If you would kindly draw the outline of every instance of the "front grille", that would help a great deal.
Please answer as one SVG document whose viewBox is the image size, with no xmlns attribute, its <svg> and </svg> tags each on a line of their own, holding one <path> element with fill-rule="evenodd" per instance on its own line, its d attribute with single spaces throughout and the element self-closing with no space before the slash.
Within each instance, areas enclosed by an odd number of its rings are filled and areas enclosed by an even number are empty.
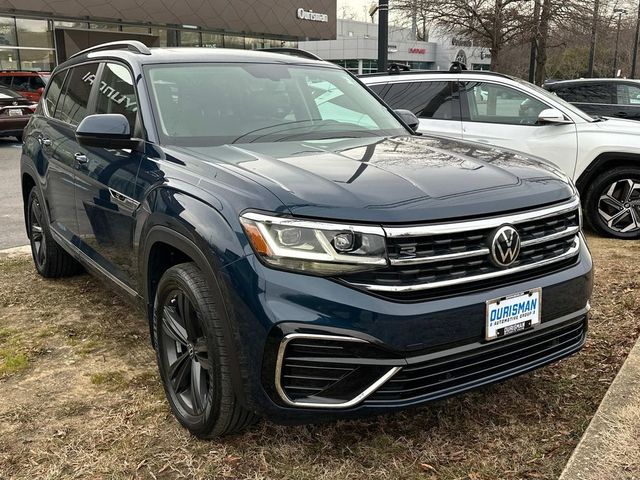
<svg viewBox="0 0 640 480">
<path fill-rule="evenodd" d="M 367 399 L 365 403 L 371 405 L 390 404 L 415 401 L 425 401 L 440 398 L 520 373 L 560 358 L 578 349 L 584 342 L 586 334 L 586 319 L 551 330 L 546 330 L 538 334 L 529 334 L 493 345 L 489 343 L 482 347 L 465 353 L 414 364 L 404 367 Z"/>
<path fill-rule="evenodd" d="M 387 268 L 343 276 L 342 280 L 354 286 L 397 300 L 417 301 L 463 290 L 471 291 L 481 286 L 487 288 L 517 279 L 519 273 L 524 272 L 529 277 L 561 268 L 574 261 L 578 252 L 580 223 L 579 204 L 576 198 L 571 203 L 513 215 L 471 221 L 403 228 L 397 227 L 384 228 L 387 234 L 387 247 L 390 264 Z M 498 267 L 491 261 L 489 247 L 491 238 L 496 228 L 509 223 L 519 232 L 522 246 L 517 260 L 507 268 Z"/>
</svg>

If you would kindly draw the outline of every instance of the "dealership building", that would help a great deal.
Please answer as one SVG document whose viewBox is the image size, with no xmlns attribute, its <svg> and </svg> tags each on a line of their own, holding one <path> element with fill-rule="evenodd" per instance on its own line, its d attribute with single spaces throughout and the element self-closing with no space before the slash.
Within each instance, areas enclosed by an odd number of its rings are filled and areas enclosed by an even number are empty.
<svg viewBox="0 0 640 480">
<path fill-rule="evenodd" d="M 443 33 L 431 35 L 430 42 L 417 41 L 411 29 L 389 26 L 389 61 L 408 65 L 414 70 L 447 70 L 453 61 L 460 61 L 466 64 L 469 69 L 482 70 L 488 69 L 491 62 L 489 49 L 476 44 L 469 39 Z M 331 40 L 309 41 L 299 41 L 299 48 L 310 51 L 325 59 L 341 65 L 355 73 L 371 73 L 377 71 L 378 44 L 378 24 L 342 19 L 337 21 L 336 38 Z"/>
<path fill-rule="evenodd" d="M 252 0 L 207 1 L 125 0 L 0 0 L 0 70 L 16 69 L 48 71 L 74 53 L 92 45 L 125 39 L 137 39 L 150 46 L 193 46 L 253 49 L 267 47 L 293 47 L 303 40 L 327 40 L 336 38 L 336 0 L 282 0 L 274 1 Z"/>
</svg>

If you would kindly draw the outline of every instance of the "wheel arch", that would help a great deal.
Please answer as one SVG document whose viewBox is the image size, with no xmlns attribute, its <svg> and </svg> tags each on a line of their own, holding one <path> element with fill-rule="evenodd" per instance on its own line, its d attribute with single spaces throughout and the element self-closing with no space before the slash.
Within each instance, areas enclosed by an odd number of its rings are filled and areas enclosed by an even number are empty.
<svg viewBox="0 0 640 480">
<path fill-rule="evenodd" d="M 28 201 L 30 193 L 32 188 L 36 186 L 35 180 L 31 174 L 27 172 L 23 172 L 21 176 L 21 182 L 23 205 L 23 213 L 25 221 L 25 227 L 27 232 L 27 236 L 29 236 L 29 228 L 27 228 L 27 219 Z"/>
<path fill-rule="evenodd" d="M 153 317 L 155 293 L 158 282 L 163 274 L 168 268 L 181 263 L 192 262 L 203 272 L 216 303 L 219 307 L 218 314 L 223 323 L 223 330 L 226 344 L 230 346 L 228 350 L 234 390 L 237 397 L 244 405 L 248 405 L 245 387 L 242 383 L 243 374 L 241 368 L 241 346 L 237 340 L 237 334 L 225 300 L 224 289 L 211 259 L 207 257 L 194 241 L 174 229 L 161 225 L 157 225 L 150 228 L 146 236 L 141 257 L 142 288 L 148 317 L 151 338 L 153 342 Z"/>
<path fill-rule="evenodd" d="M 588 187 L 593 179 L 604 172 L 612 168 L 627 167 L 633 167 L 640 168 L 640 154 L 617 152 L 607 152 L 599 155 L 595 158 L 579 177 L 575 183 L 580 194 L 584 196 Z"/>
</svg>

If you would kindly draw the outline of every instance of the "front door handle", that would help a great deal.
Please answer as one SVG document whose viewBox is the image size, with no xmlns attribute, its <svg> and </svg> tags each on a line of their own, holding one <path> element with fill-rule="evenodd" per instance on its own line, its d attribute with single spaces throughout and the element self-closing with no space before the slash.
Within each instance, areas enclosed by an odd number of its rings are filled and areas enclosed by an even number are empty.
<svg viewBox="0 0 640 480">
<path fill-rule="evenodd" d="M 88 163 L 88 159 L 86 155 L 82 153 L 78 152 L 74 154 L 74 157 L 77 163 L 81 165 L 87 164 Z"/>
</svg>

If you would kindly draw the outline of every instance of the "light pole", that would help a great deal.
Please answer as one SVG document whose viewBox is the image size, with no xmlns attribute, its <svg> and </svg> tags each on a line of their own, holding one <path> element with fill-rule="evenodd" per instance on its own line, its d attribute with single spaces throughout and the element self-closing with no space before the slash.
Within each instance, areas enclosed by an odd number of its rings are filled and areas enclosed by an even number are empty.
<svg viewBox="0 0 640 480">
<path fill-rule="evenodd" d="M 373 5 L 369 10 L 369 14 L 373 20 L 374 13 L 378 12 L 378 72 L 387 72 L 388 54 L 388 15 L 389 7 L 388 0 L 379 0 L 378 5 Z"/>
<path fill-rule="evenodd" d="M 618 15 L 617 31 L 615 49 L 614 57 L 613 76 L 615 79 L 617 76 L 617 58 L 618 54 L 619 38 L 621 23 L 621 16 L 627 13 L 627 9 L 616 8 L 618 9 L 614 9 L 614 14 Z"/>
</svg>

